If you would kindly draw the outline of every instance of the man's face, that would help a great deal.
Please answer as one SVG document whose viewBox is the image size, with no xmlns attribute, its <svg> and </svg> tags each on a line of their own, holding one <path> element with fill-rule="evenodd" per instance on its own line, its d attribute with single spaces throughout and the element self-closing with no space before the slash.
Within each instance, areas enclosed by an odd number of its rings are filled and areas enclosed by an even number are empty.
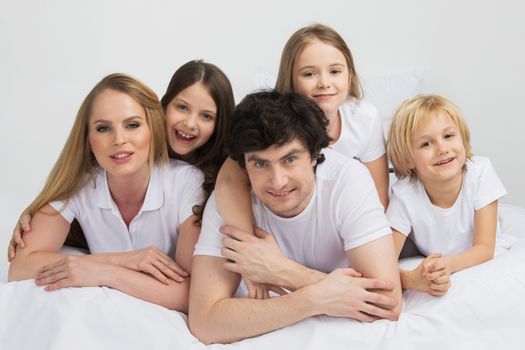
<svg viewBox="0 0 525 350">
<path fill-rule="evenodd" d="M 273 146 L 263 150 L 244 153 L 246 168 L 254 194 L 275 214 L 282 217 L 292 217 L 297 215 L 306 208 L 313 194 L 315 183 L 314 167 L 317 161 L 311 159 L 308 149 L 297 138 L 279 147 Z"/>
</svg>

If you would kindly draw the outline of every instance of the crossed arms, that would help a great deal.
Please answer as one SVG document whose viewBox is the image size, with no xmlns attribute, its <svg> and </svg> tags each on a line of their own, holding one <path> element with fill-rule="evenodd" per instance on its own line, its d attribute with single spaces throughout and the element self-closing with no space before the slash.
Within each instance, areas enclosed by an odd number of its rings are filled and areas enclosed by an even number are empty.
<svg viewBox="0 0 525 350">
<path fill-rule="evenodd" d="M 378 318 L 397 319 L 401 309 L 401 289 L 392 236 L 388 235 L 348 251 L 347 255 L 349 262 L 355 269 L 338 269 L 328 274 L 305 267 L 283 256 L 280 252 L 272 235 L 261 230 L 256 230 L 256 237 L 232 227 L 225 227 L 222 231 L 230 237 L 223 240 L 224 247 L 222 253 L 227 258 L 198 255 L 194 257 L 190 297 L 189 327 L 193 334 L 205 343 L 227 343 L 262 334 L 278 329 L 315 315 L 327 315 L 341 317 L 347 317 L 369 322 Z M 239 273 L 258 283 L 264 283 L 288 289 L 290 293 L 277 297 L 262 300 L 233 297 L 241 279 Z"/>
</svg>

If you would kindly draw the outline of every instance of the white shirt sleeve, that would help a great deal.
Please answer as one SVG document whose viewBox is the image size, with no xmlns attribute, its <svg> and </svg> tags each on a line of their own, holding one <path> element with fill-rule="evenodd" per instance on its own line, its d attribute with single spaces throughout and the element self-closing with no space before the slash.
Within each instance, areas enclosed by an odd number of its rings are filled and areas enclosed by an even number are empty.
<svg viewBox="0 0 525 350">
<path fill-rule="evenodd" d="M 74 198 L 71 198 L 67 201 L 53 201 L 48 204 L 57 211 L 58 211 L 61 216 L 69 223 L 71 223 L 76 217 L 76 207 L 75 203 Z"/>
<path fill-rule="evenodd" d="M 475 193 L 474 204 L 475 210 L 481 209 L 494 201 L 499 199 L 506 195 L 507 192 L 496 172 L 489 159 L 484 157 L 475 157 L 473 161 L 478 167 L 477 180 L 478 186 Z"/>
<path fill-rule="evenodd" d="M 403 202 L 394 190 L 390 199 L 386 214 L 392 228 L 404 235 L 407 236 L 410 234 L 412 228 L 411 221 L 405 206 Z"/>
<path fill-rule="evenodd" d="M 373 161 L 378 159 L 386 153 L 385 146 L 385 142 L 384 137 L 383 128 L 378 115 L 377 110 L 373 105 L 370 105 L 368 113 L 369 123 L 369 132 L 368 143 L 363 152 L 360 158 L 361 161 L 365 163 Z"/>
<path fill-rule="evenodd" d="M 202 172 L 196 168 L 187 166 L 184 170 L 188 169 L 187 170 L 184 175 L 186 181 L 181 192 L 179 208 L 179 221 L 181 224 L 193 214 L 193 207 L 196 205 L 202 205 L 204 196 L 202 186 L 204 179 Z"/>
<path fill-rule="evenodd" d="M 195 246 L 194 255 L 203 255 L 221 257 L 222 239 L 226 236 L 219 232 L 219 228 L 224 224 L 224 222 L 217 209 L 215 197 L 215 192 L 213 192 L 209 198 L 205 209 L 199 238 Z"/>
<path fill-rule="evenodd" d="M 335 190 L 336 196 L 333 206 L 337 213 L 337 217 L 341 220 L 340 234 L 344 241 L 344 245 L 345 251 L 352 249 L 375 240 L 386 235 L 391 234 L 391 230 L 372 179 L 367 169 L 363 165 L 356 162 L 345 172 L 346 175 L 339 179 L 338 183 L 339 189 Z"/>
</svg>

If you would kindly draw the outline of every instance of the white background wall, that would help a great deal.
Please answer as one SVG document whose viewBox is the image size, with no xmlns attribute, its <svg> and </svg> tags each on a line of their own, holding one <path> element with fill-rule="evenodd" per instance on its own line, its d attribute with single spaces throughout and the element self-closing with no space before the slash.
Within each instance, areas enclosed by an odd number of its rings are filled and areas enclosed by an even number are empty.
<svg viewBox="0 0 525 350">
<path fill-rule="evenodd" d="M 110 72 L 127 72 L 143 80 L 162 96 L 172 74 L 182 63 L 195 58 L 203 58 L 221 67 L 231 79 L 238 100 L 254 87 L 254 70 L 261 69 L 275 74 L 284 42 L 299 27 L 316 22 L 329 24 L 344 37 L 352 50 L 359 74 L 367 77 L 425 68 L 422 91 L 438 93 L 451 99 L 461 107 L 471 127 L 474 152 L 491 158 L 510 194 L 503 201 L 525 206 L 525 190 L 522 181 L 525 165 L 523 158 L 525 122 L 524 102 L 525 62 L 525 4 L 519 0 L 481 0 L 315 1 L 307 0 L 289 1 L 277 0 L 255 1 L 166 1 L 156 0 L 108 1 L 104 0 L 76 1 L 22 1 L 0 0 L 0 157 L 2 161 L 0 176 L 0 261 L 5 261 L 5 249 L 18 215 L 39 191 L 62 147 L 82 99 L 97 81 Z"/>
</svg>

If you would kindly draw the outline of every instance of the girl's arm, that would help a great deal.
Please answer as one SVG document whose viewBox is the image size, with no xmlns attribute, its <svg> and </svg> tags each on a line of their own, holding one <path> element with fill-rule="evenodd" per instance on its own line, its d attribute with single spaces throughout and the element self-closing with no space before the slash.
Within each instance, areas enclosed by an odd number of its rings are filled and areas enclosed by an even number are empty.
<svg viewBox="0 0 525 350">
<path fill-rule="evenodd" d="M 176 263 L 185 271 L 191 274 L 193 254 L 195 245 L 198 239 L 200 232 L 200 228 L 194 224 L 197 219 L 196 215 L 192 215 L 184 221 L 181 225 L 179 229 L 179 234 L 176 247 L 176 251 L 175 255 L 176 259 Z"/>
<path fill-rule="evenodd" d="M 225 224 L 236 227 L 247 233 L 254 234 L 252 217 L 253 215 L 249 190 L 250 184 L 248 177 L 244 169 L 241 168 L 236 161 L 228 158 L 221 168 L 217 177 L 215 188 L 215 196 L 218 210 Z"/>
<path fill-rule="evenodd" d="M 388 163 L 386 153 L 379 158 L 373 161 L 363 163 L 368 169 L 371 175 L 373 180 L 381 202 L 386 211 L 386 209 L 388 206 L 388 192 L 389 184 Z"/>
</svg>

